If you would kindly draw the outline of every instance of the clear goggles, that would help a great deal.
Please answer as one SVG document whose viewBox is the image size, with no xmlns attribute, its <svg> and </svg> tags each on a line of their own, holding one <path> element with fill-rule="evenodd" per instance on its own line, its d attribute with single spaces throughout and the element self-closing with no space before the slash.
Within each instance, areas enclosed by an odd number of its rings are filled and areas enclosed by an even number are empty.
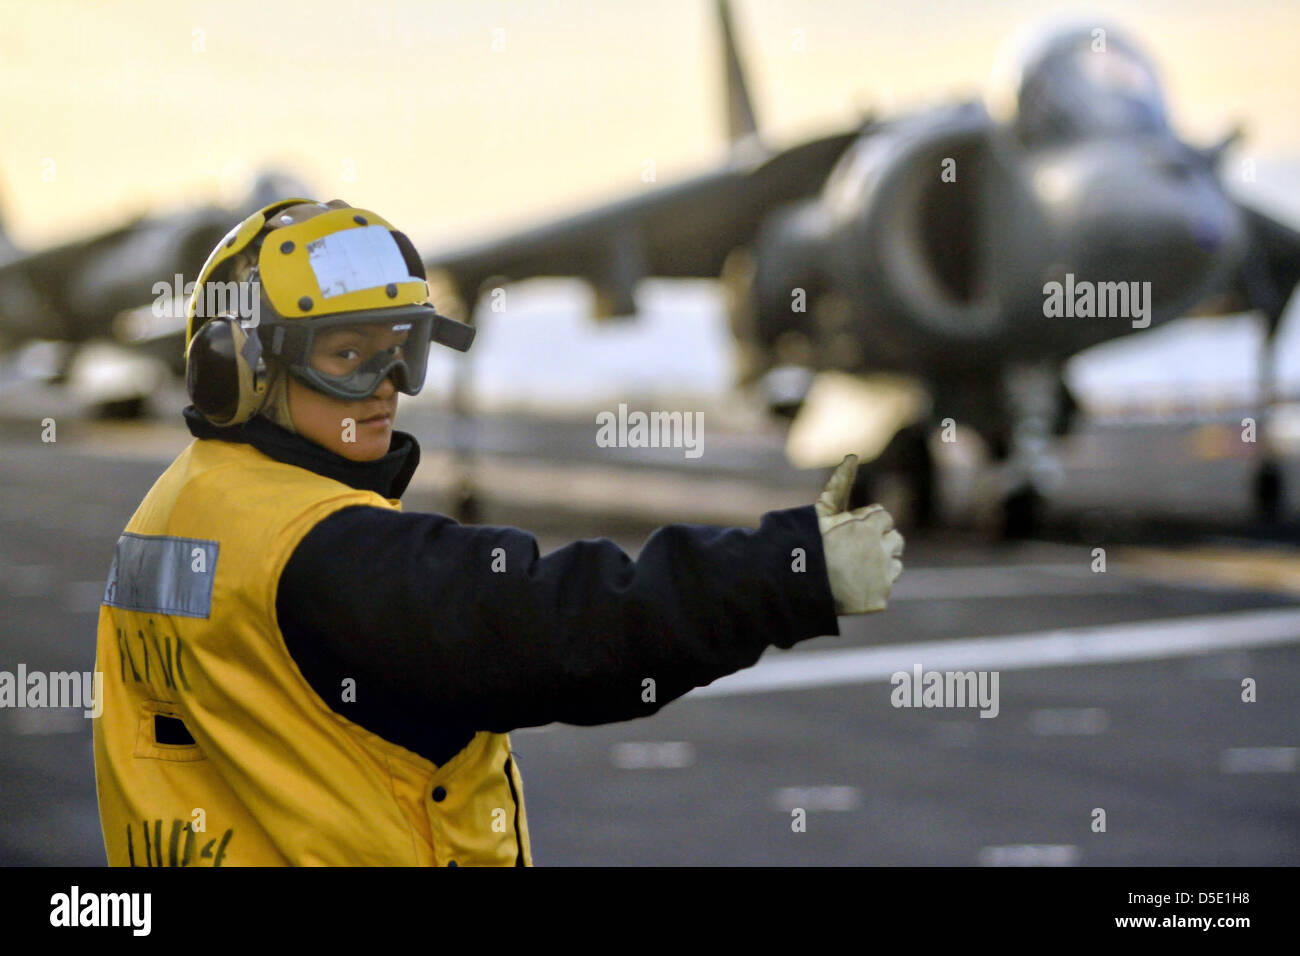
<svg viewBox="0 0 1300 956">
<path fill-rule="evenodd" d="M 411 395 L 418 394 L 424 385 L 430 343 L 434 340 L 462 351 L 468 348 L 474 332 L 473 328 L 446 318 L 427 307 L 419 310 L 345 314 L 306 321 L 281 321 L 262 324 L 258 333 L 268 354 L 286 366 L 292 375 L 310 388 L 343 401 L 369 398 L 389 377 L 398 391 Z"/>
</svg>

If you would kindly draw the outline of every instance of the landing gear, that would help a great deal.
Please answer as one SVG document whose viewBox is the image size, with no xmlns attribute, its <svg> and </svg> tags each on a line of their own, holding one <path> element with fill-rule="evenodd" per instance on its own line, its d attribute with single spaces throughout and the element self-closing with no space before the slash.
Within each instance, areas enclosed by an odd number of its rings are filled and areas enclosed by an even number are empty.
<svg viewBox="0 0 1300 956">
<path fill-rule="evenodd" d="M 850 509 L 877 502 L 885 506 L 899 526 L 921 528 L 933 526 L 936 514 L 936 477 L 934 460 L 929 448 L 929 428 L 923 424 L 913 424 L 900 430 L 878 458 L 861 466 L 850 496 Z"/>
<path fill-rule="evenodd" d="M 457 482 L 450 495 L 450 510 L 454 519 L 461 524 L 477 524 L 481 522 L 483 513 L 480 499 L 470 475 L 466 474 Z"/>
<path fill-rule="evenodd" d="M 996 526 L 1002 540 L 1024 539 L 1035 533 L 1042 524 L 1049 495 L 1060 487 L 1065 478 L 1054 450 L 1055 440 L 1067 433 L 1079 410 L 1064 380 L 1060 366 L 1045 362 L 1010 365 L 1002 371 L 1003 400 L 1010 427 L 994 430 L 988 438 L 994 459 L 999 465 L 1002 492 Z"/>
<path fill-rule="evenodd" d="M 1044 507 L 1044 498 L 1033 486 L 1024 486 L 1008 494 L 1003 500 L 998 531 L 1002 540 L 1018 540 L 1026 538 L 1033 534 L 1041 524 Z"/>
<path fill-rule="evenodd" d="M 1276 461 L 1267 460 L 1260 465 L 1254 480 L 1253 495 L 1257 517 L 1268 524 L 1275 524 L 1279 522 L 1282 515 L 1283 487 L 1280 469 Z"/>
<path fill-rule="evenodd" d="M 137 420 L 145 417 L 148 405 L 147 396 L 137 395 L 120 399 L 101 402 L 96 407 L 96 417 L 102 420 Z"/>
</svg>

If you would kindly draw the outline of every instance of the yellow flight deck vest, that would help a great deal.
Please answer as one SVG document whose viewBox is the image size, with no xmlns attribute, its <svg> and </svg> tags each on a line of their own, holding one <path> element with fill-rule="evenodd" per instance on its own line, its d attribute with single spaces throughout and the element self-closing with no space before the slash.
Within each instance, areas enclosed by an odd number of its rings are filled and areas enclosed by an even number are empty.
<svg viewBox="0 0 1300 956">
<path fill-rule="evenodd" d="M 310 686 L 288 653 L 276 616 L 276 592 L 281 573 L 301 539 L 323 518 L 346 506 L 367 505 L 401 510 L 399 502 L 270 458 L 248 444 L 197 439 L 159 478 L 132 518 L 118 544 L 99 619 L 96 670 L 103 673 L 104 712 L 93 722 L 96 786 L 108 863 L 119 866 L 341 865 L 532 865 L 521 783 L 506 734 L 481 733 L 442 767 L 365 729 L 333 710 Z"/>
</svg>

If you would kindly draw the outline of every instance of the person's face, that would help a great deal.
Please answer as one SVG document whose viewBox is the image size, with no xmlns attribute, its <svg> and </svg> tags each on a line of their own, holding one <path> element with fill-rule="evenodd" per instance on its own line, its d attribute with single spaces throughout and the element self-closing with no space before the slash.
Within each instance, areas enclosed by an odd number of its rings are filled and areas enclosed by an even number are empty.
<svg viewBox="0 0 1300 956">
<path fill-rule="evenodd" d="M 290 376 L 288 384 L 289 411 L 294 425 L 300 434 L 343 457 L 356 461 L 374 461 L 388 452 L 395 419 L 398 393 L 390 378 L 385 378 L 369 398 L 357 401 L 345 401 L 317 392 Z M 315 337 L 310 358 L 311 367 L 327 375 L 345 376 L 381 350 L 400 356 L 408 332 L 396 332 L 385 326 L 352 326 L 322 331 Z"/>
</svg>

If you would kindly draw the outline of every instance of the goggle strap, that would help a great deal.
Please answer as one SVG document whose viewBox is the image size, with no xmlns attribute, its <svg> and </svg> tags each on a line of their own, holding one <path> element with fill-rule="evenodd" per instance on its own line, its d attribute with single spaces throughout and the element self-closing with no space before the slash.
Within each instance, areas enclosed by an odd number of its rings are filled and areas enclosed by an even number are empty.
<svg viewBox="0 0 1300 956">
<path fill-rule="evenodd" d="M 250 368 L 255 368 L 262 355 L 262 345 L 260 337 L 255 331 L 250 330 L 241 349 L 241 355 L 247 363 Z"/>
</svg>

